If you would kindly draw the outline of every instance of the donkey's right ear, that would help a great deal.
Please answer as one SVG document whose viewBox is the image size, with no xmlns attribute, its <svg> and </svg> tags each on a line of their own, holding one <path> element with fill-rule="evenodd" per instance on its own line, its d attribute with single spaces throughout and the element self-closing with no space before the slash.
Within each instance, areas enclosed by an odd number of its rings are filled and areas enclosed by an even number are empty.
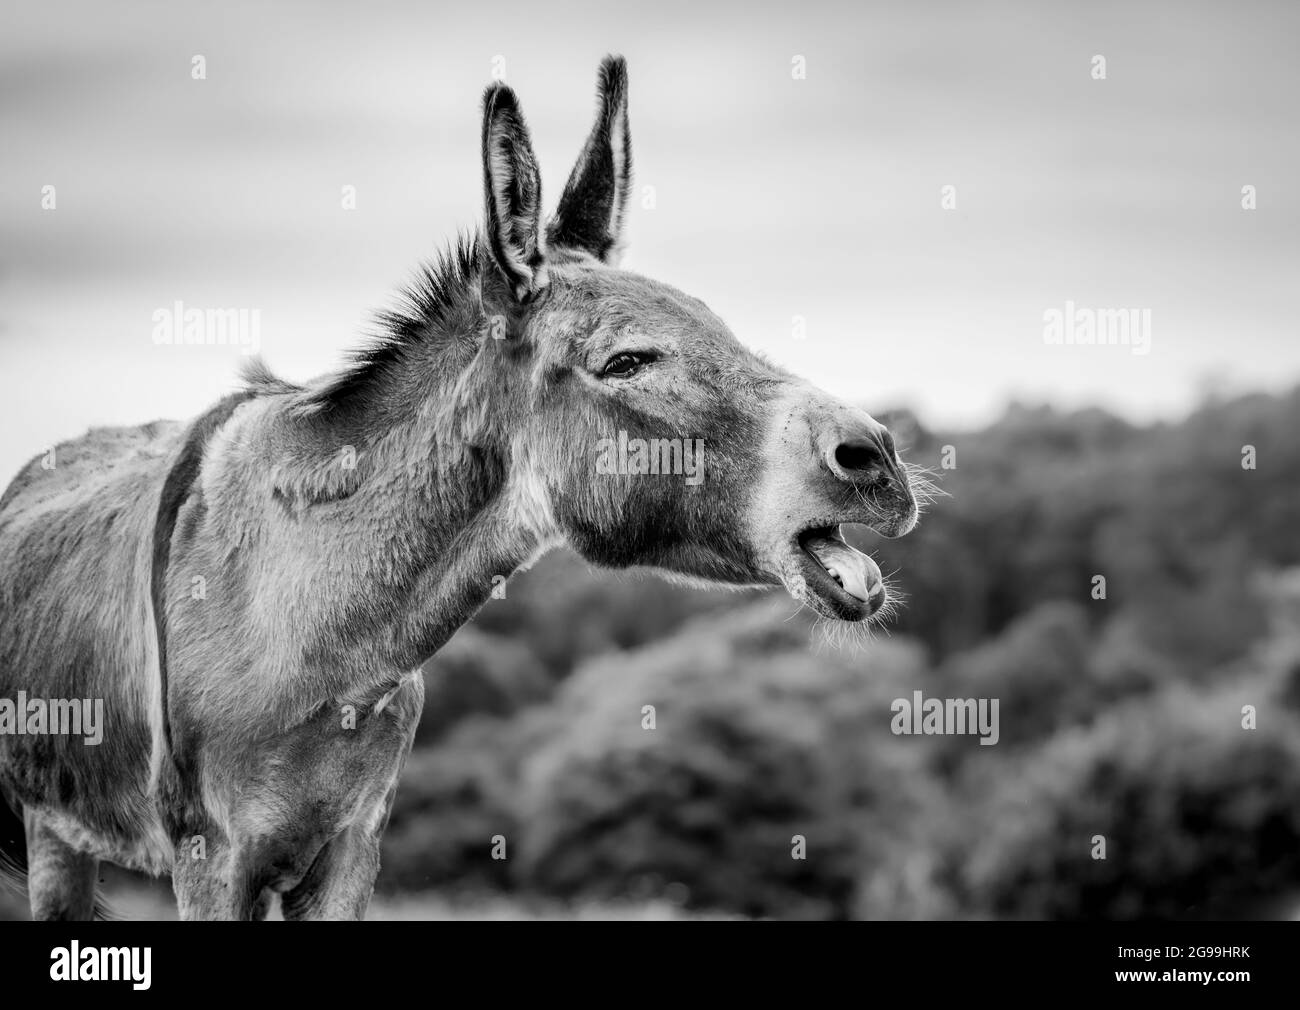
<svg viewBox="0 0 1300 1010">
<path fill-rule="evenodd" d="M 541 178 L 525 121 L 513 90 L 499 82 L 486 89 L 483 103 L 482 151 L 488 248 L 494 265 L 517 304 L 526 304 L 546 286 L 545 256 L 541 228 Z"/>
<path fill-rule="evenodd" d="M 547 229 L 548 241 L 554 246 L 580 249 L 611 265 L 619 257 L 623 219 L 631 181 L 631 144 L 628 120 L 628 93 L 626 64 L 622 57 L 608 56 L 601 64 L 598 76 L 598 105 L 595 123 L 564 190 L 557 210 Z"/>
</svg>

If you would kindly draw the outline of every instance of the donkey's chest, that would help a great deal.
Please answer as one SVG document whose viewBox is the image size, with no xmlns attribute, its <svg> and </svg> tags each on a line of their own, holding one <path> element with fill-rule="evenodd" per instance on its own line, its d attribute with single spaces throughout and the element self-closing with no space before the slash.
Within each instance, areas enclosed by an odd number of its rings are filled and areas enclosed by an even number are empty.
<svg viewBox="0 0 1300 1010">
<path fill-rule="evenodd" d="M 377 693 L 347 694 L 327 701 L 292 726 L 250 739 L 239 734 L 209 735 L 201 745 L 200 763 L 205 781 L 194 784 L 200 789 L 205 817 L 222 825 L 229 834 L 246 837 L 291 835 L 327 837 L 349 826 L 369 820 L 394 786 L 411 743 L 423 705 L 423 681 L 418 671 Z"/>
</svg>

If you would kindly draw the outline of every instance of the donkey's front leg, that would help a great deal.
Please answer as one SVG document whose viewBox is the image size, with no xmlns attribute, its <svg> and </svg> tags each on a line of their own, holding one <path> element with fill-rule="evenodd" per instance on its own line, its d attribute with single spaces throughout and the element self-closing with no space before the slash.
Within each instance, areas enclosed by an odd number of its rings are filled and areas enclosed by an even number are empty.
<svg viewBox="0 0 1300 1010">
<path fill-rule="evenodd" d="M 255 920 L 265 918 L 269 907 L 269 894 L 265 889 L 263 875 L 247 866 L 246 861 L 236 858 L 225 841 L 215 841 L 205 851 L 179 846 L 173 866 L 173 888 L 177 901 L 179 914 L 182 920 Z"/>
<path fill-rule="evenodd" d="M 281 898 L 282 913 L 286 920 L 364 920 L 380 865 L 380 841 L 394 794 L 391 790 L 384 802 L 382 814 L 376 825 L 354 824 L 331 839 L 321 850 L 305 877 Z"/>
</svg>

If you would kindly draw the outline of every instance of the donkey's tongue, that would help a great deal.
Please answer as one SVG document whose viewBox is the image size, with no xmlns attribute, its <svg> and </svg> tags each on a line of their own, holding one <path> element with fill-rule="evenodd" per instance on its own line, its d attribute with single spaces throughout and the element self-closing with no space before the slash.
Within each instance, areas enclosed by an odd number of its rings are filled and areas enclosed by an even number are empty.
<svg viewBox="0 0 1300 1010">
<path fill-rule="evenodd" d="M 836 537 L 823 535 L 810 538 L 806 543 L 807 548 L 828 573 L 837 579 L 847 593 L 864 602 L 868 600 L 871 590 L 880 580 L 879 570 L 870 558 Z"/>
</svg>

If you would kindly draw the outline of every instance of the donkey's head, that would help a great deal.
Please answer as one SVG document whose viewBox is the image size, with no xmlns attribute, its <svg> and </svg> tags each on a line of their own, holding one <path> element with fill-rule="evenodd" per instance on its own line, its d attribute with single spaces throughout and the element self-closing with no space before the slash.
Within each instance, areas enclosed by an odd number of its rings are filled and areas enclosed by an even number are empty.
<svg viewBox="0 0 1300 1010">
<path fill-rule="evenodd" d="M 493 378 L 490 409 L 505 412 L 510 494 L 521 520 L 542 535 L 558 536 L 588 560 L 604 566 L 646 566 L 689 577 L 738 585 L 781 584 L 824 616 L 859 622 L 879 610 L 887 595 L 877 564 L 840 538 L 840 524 L 863 524 L 890 538 L 910 531 L 917 519 L 916 499 L 890 433 L 868 414 L 825 393 L 748 351 L 701 301 L 669 286 L 616 267 L 632 169 L 624 61 L 608 57 L 600 69 L 597 119 L 551 219 L 543 222 L 541 181 L 526 125 L 513 90 L 498 83 L 485 92 L 482 142 L 486 205 L 482 301 L 488 331 L 476 363 Z"/>
</svg>

